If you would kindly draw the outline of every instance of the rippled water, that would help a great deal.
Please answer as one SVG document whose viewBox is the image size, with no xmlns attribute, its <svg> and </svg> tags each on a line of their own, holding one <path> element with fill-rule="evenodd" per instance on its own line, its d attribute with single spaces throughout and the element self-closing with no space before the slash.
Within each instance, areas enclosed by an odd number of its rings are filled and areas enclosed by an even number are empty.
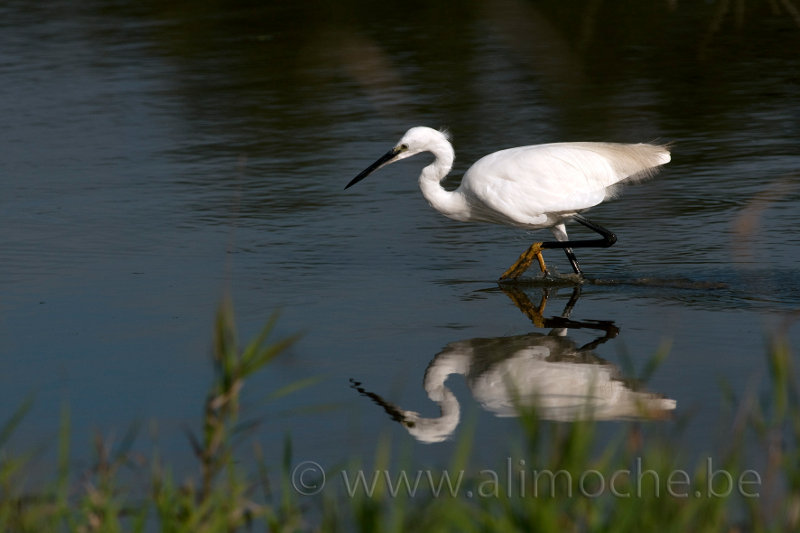
<svg viewBox="0 0 800 533">
<path fill-rule="evenodd" d="M 248 406 L 265 420 L 260 437 L 267 449 L 277 450 L 290 433 L 297 457 L 326 462 L 353 456 L 371 457 L 379 433 L 416 443 L 390 415 L 412 410 L 428 420 L 439 417 L 442 395 L 451 394 L 448 437 L 458 436 L 463 419 L 475 420 L 477 452 L 487 457 L 516 434 L 517 425 L 491 407 L 486 385 L 498 368 L 536 375 L 543 357 L 581 373 L 591 364 L 627 384 L 667 342 L 670 353 L 644 390 L 675 402 L 675 416 L 690 415 L 692 437 L 712 447 L 723 381 L 742 391 L 764 379 L 764 339 L 800 307 L 800 235 L 795 228 L 800 202 L 800 26 L 781 6 L 747 2 L 744 14 L 722 2 L 693 5 L 658 3 L 641 7 L 507 1 L 466 3 L 459 11 L 420 3 L 399 17 L 393 7 L 361 3 L 240 3 L 234 8 L 122 1 L 56 5 L 42 11 L 22 1 L 0 6 L 0 145 L 4 146 L 0 178 L 0 421 L 30 394 L 36 402 L 20 440 L 35 443 L 55 434 L 62 405 L 71 407 L 75 439 L 88 438 L 90 428 L 119 433 L 135 420 L 157 420 L 159 438 L 178 456 L 188 450 L 181 427 L 196 425 L 210 373 L 209 350 L 213 314 L 224 293 L 232 294 L 242 337 L 252 336 L 276 308 L 281 310 L 280 333 L 304 332 L 301 342 L 247 388 Z M 514 145 L 573 140 L 673 142 L 673 160 L 657 179 L 626 189 L 620 198 L 591 210 L 591 218 L 617 232 L 617 246 L 577 254 L 590 280 L 571 302 L 572 288 L 522 285 L 528 308 L 502 291 L 494 280 L 539 234 L 449 221 L 426 206 L 414 179 L 425 162 L 415 159 L 388 167 L 353 189 L 341 190 L 352 177 L 392 146 L 408 127 L 420 124 L 451 129 L 457 156 L 451 188 L 472 161 L 489 152 Z M 313 375 L 321 380 L 299 393 L 265 404 L 271 390 Z M 453 440 L 435 445 L 413 444 L 423 457 L 447 458 Z M 542 357 L 542 335 L 552 332 L 561 340 Z M 570 271 L 562 253 L 547 254 L 556 270 Z M 610 323 L 619 331 L 613 336 L 589 326 Z M 425 378 L 447 371 L 437 389 Z M 798 328 L 789 321 L 788 334 L 797 346 Z M 548 292 L 544 311 L 533 313 Z"/>
</svg>

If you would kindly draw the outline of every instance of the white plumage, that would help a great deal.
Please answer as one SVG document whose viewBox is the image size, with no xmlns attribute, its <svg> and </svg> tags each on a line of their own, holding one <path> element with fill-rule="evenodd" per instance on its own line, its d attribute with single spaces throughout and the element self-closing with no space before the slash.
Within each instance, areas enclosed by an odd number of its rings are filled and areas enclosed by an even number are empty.
<svg viewBox="0 0 800 533">
<path fill-rule="evenodd" d="M 542 248 L 564 248 L 577 274 L 581 274 L 571 248 L 579 246 L 610 246 L 616 240 L 612 233 L 580 217 L 579 213 L 600 203 L 616 193 L 619 183 L 643 179 L 654 175 L 660 166 L 670 162 L 670 153 L 666 146 L 647 144 L 623 144 L 596 142 L 557 143 L 516 147 L 492 153 L 478 160 L 466 172 L 459 187 L 453 191 L 446 190 L 439 184 L 452 168 L 454 152 L 447 133 L 426 127 L 415 127 L 408 130 L 395 147 L 352 180 L 346 188 L 358 182 L 380 167 L 422 152 L 431 152 L 435 157 L 434 161 L 423 169 L 418 180 L 421 191 L 432 207 L 446 216 L 459 221 L 477 221 L 501 224 L 527 229 L 551 228 L 558 243 L 535 243 L 502 278 L 516 278 L 530 265 L 533 257 L 538 257 L 542 270 L 546 272 L 540 252 Z M 603 241 L 568 241 L 564 222 L 572 218 L 606 237 Z"/>
<path fill-rule="evenodd" d="M 502 150 L 481 158 L 466 172 L 458 191 L 467 196 L 478 217 L 486 216 L 488 222 L 498 222 L 528 229 L 538 229 L 551 226 L 566 216 L 595 206 L 614 194 L 618 182 L 649 177 L 654 169 L 670 160 L 669 152 L 661 147 L 644 144 L 587 143 L 561 143 L 527 146 Z M 491 220 L 501 213 L 503 220 Z"/>
</svg>

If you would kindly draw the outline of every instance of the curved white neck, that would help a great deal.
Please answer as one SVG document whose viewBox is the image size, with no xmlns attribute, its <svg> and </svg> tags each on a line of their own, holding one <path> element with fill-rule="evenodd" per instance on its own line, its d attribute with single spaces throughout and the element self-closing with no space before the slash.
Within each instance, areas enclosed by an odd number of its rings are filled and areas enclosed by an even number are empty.
<svg viewBox="0 0 800 533">
<path fill-rule="evenodd" d="M 429 150 L 436 156 L 434 162 L 424 168 L 419 177 L 419 185 L 424 197 L 432 207 L 444 215 L 457 220 L 465 220 L 469 210 L 466 200 L 463 195 L 458 189 L 454 191 L 447 191 L 442 187 L 440 182 L 451 170 L 454 159 L 454 153 L 452 148 L 449 144 L 436 146 Z"/>
</svg>

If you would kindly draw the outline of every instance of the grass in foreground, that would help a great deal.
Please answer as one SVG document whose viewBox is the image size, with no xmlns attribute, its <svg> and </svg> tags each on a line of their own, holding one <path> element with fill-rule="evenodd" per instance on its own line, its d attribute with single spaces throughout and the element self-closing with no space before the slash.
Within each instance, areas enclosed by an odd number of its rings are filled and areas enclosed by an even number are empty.
<svg viewBox="0 0 800 533">
<path fill-rule="evenodd" d="M 389 469 L 390 444 L 384 440 L 378 442 L 374 467 L 365 471 L 358 463 L 329 474 L 326 488 L 318 493 L 312 479 L 297 479 L 288 443 L 282 460 L 264 458 L 255 442 L 252 448 L 244 447 L 251 424 L 240 422 L 240 392 L 246 379 L 264 368 L 297 338 L 270 340 L 276 318 L 272 317 L 259 336 L 243 348 L 239 347 L 230 305 L 222 305 L 216 319 L 213 348 L 214 378 L 204 403 L 200 431 L 186 433 L 198 464 L 194 476 L 179 484 L 156 452 L 147 458 L 130 453 L 136 432 L 131 430 L 113 449 L 99 438 L 94 441 L 95 459 L 92 469 L 77 476 L 69 470 L 70 425 L 68 411 L 62 416 L 56 470 L 50 482 L 30 491 L 23 481 L 34 456 L 10 451 L 7 444 L 32 405 L 28 400 L 0 426 L 0 532 L 100 531 L 229 532 L 242 531 L 620 531 L 796 531 L 800 526 L 800 405 L 797 380 L 788 346 L 779 339 L 767 349 L 771 389 L 761 397 L 731 398 L 726 449 L 688 469 L 678 451 L 679 435 L 652 434 L 635 421 L 621 427 L 618 437 L 598 452 L 593 422 L 545 423 L 530 411 L 519 417 L 525 440 L 513 454 L 498 461 L 493 470 L 470 465 L 470 437 L 460 439 L 453 462 L 445 469 Z M 120 479 L 128 470 L 148 473 L 144 488 L 132 489 Z M 747 457 L 761 457 L 760 470 L 746 465 Z M 358 484 L 358 472 L 362 472 L 364 485 Z"/>
</svg>

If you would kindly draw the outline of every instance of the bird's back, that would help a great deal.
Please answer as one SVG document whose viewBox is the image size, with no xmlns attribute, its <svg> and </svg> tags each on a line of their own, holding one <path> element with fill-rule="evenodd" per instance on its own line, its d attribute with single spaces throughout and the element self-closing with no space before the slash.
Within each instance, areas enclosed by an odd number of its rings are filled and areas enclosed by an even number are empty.
<svg viewBox="0 0 800 533">
<path fill-rule="evenodd" d="M 579 142 L 575 143 L 558 143 L 518 147 L 496 152 L 480 159 L 468 170 L 462 181 L 461 190 L 471 201 L 474 207 L 473 219 L 530 227 L 547 227 L 561 216 L 592 207 L 614 193 L 617 183 L 644 179 L 655 174 L 660 166 L 670 161 L 669 151 L 665 146 L 646 144 L 629 144 Z"/>
<path fill-rule="evenodd" d="M 549 146 L 564 148 L 571 148 L 601 157 L 611 166 L 612 171 L 605 186 L 610 186 L 621 181 L 639 180 L 651 177 L 657 173 L 659 167 L 671 161 L 670 152 L 666 146 L 640 143 L 636 144 L 605 143 L 593 142 L 580 142 L 578 143 L 562 143 Z M 588 172 L 593 171 L 590 166 Z"/>
</svg>

